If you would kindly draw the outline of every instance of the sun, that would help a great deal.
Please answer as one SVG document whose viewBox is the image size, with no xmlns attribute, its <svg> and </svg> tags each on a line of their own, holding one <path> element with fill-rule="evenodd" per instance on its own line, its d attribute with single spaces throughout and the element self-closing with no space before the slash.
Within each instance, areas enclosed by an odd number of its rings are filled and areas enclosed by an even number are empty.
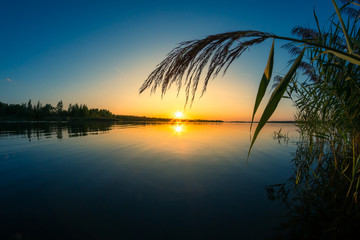
<svg viewBox="0 0 360 240">
<path fill-rule="evenodd" d="M 183 117 L 183 113 L 179 111 L 178 110 L 175 114 L 175 117 L 178 118 L 182 118 Z"/>
</svg>

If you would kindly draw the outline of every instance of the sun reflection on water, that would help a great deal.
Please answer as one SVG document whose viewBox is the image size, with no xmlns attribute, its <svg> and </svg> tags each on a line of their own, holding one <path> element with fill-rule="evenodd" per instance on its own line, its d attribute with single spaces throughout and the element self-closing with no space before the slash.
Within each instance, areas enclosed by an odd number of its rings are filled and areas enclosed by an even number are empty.
<svg viewBox="0 0 360 240">
<path fill-rule="evenodd" d="M 177 123 L 174 127 L 175 132 L 179 134 L 181 134 L 182 133 L 184 129 L 183 130 L 183 125 L 178 124 Z"/>
</svg>

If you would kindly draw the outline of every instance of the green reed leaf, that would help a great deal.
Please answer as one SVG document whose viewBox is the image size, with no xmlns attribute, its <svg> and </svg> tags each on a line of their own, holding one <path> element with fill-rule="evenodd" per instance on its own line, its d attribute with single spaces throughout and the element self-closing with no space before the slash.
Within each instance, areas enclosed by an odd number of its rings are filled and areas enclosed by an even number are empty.
<svg viewBox="0 0 360 240">
<path fill-rule="evenodd" d="M 351 56 L 351 55 L 339 52 L 330 50 L 327 50 L 321 53 L 322 54 L 330 53 L 340 58 L 350 62 L 351 63 L 358 65 L 360 65 L 360 60 L 355 56 Z"/>
<path fill-rule="evenodd" d="M 262 115 L 254 133 L 254 134 L 248 153 L 248 157 L 249 157 L 252 147 L 260 131 L 267 122 L 272 115 L 276 109 L 279 102 L 283 96 L 287 88 L 289 83 L 300 64 L 306 49 L 304 47 L 302 51 L 293 64 L 290 69 L 285 76 L 277 86 L 275 90 L 273 92 Z"/>
<path fill-rule="evenodd" d="M 343 32 L 346 39 L 347 44 L 350 55 L 353 51 L 353 45 L 351 40 L 347 32 L 347 30 L 344 23 L 339 9 L 335 1 L 336 0 L 332 0 L 332 2 L 333 4 L 339 19 L 342 29 Z"/>
<path fill-rule="evenodd" d="M 251 131 L 253 122 L 254 121 L 254 117 L 259 106 L 265 94 L 266 90 L 271 78 L 273 68 L 274 50 L 274 45 L 275 39 L 273 39 L 273 41 L 269 56 L 268 61 L 261 80 L 259 86 L 257 94 L 253 112 L 250 128 L 250 132 Z"/>
<path fill-rule="evenodd" d="M 315 10 L 315 9 L 314 7 L 313 13 L 316 23 L 319 35 L 320 39 L 321 38 L 321 34 L 322 36 L 320 27 L 319 23 Z"/>
</svg>

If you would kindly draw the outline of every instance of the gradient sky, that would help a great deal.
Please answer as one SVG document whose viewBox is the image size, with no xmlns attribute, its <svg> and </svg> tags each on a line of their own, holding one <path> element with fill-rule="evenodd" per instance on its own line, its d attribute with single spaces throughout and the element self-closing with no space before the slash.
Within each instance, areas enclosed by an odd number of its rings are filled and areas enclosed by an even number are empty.
<svg viewBox="0 0 360 240">
<path fill-rule="evenodd" d="M 0 101 L 7 103 L 23 103 L 31 99 L 34 104 L 38 101 L 55 105 L 61 99 L 66 107 L 70 103 L 86 104 L 92 108 L 106 108 L 116 114 L 143 115 L 158 117 L 172 117 L 177 110 L 184 110 L 184 91 L 177 98 L 175 90 L 170 90 L 162 100 L 159 93 L 150 96 L 149 91 L 139 95 L 138 90 L 142 83 L 156 66 L 179 42 L 203 38 L 211 34 L 239 30 L 258 30 L 289 36 L 292 28 L 297 25 L 314 26 L 313 8 L 316 9 L 320 22 L 324 23 L 333 11 L 331 0 L 310 0 L 294 1 L 290 0 L 226 1 L 169 1 L 106 1 L 68 1 L 64 0 L 38 1 L 0 0 Z M 196 99 L 191 108 L 186 108 L 185 115 L 192 118 L 235 120 L 250 120 L 258 85 L 266 64 L 271 42 L 269 40 L 263 44 L 251 49 L 232 65 L 224 77 L 220 76 L 210 82 L 207 92 L 202 98 Z M 285 50 L 279 47 L 284 43 L 278 41 L 276 45 L 274 73 L 286 73 L 288 56 Z M 284 100 L 271 120 L 291 120 L 295 111 L 290 100 Z"/>
</svg>

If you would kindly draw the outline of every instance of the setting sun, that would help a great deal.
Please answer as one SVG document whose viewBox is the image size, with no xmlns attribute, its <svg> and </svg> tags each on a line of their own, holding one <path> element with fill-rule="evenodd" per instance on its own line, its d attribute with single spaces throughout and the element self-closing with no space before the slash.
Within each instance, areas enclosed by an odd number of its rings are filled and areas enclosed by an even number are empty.
<svg viewBox="0 0 360 240">
<path fill-rule="evenodd" d="M 183 113 L 179 111 L 178 110 L 175 114 L 175 117 L 178 118 L 182 118 L 183 117 Z"/>
</svg>

